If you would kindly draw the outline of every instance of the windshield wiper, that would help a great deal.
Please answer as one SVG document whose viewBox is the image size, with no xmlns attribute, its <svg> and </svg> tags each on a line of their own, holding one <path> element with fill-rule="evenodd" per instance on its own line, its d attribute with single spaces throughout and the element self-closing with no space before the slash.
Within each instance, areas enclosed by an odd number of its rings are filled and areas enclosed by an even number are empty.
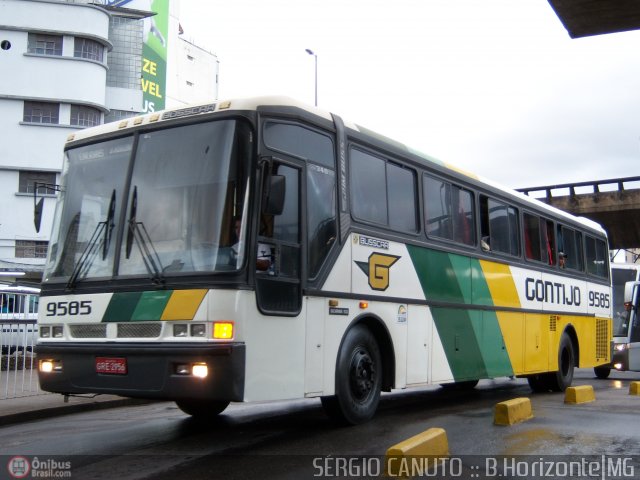
<svg viewBox="0 0 640 480">
<path fill-rule="evenodd" d="M 165 281 L 163 273 L 163 269 L 161 261 L 157 252 L 153 246 L 153 243 L 145 227 L 143 222 L 138 222 L 136 217 L 137 213 L 137 186 L 134 186 L 131 203 L 130 216 L 128 223 L 128 230 L 125 250 L 126 259 L 130 258 L 132 248 L 134 240 L 141 254 L 144 265 L 151 277 L 152 282 L 158 284 L 164 284 Z"/>
<path fill-rule="evenodd" d="M 98 223 L 78 262 L 75 266 L 66 285 L 66 289 L 73 289 L 81 273 L 84 278 L 90 269 L 102 246 L 102 260 L 106 259 L 114 225 L 113 221 L 115 212 L 116 194 L 115 188 L 112 192 L 106 220 Z"/>
</svg>

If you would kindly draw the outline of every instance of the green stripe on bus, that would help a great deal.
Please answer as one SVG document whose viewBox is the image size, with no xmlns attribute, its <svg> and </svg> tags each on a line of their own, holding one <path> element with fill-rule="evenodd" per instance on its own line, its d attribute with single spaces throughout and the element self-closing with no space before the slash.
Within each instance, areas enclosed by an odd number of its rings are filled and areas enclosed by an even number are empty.
<svg viewBox="0 0 640 480">
<path fill-rule="evenodd" d="M 114 293 L 108 305 L 102 320 L 104 322 L 121 322 L 130 320 L 135 309 L 142 294 L 142 292 L 128 292 L 124 293 Z"/>
<path fill-rule="evenodd" d="M 145 291 L 142 295 L 134 312 L 131 318 L 131 321 L 141 321 L 160 320 L 160 319 L 165 308 L 173 291 Z"/>
<path fill-rule="evenodd" d="M 459 309 L 433 308 L 432 313 L 437 331 L 440 337 L 450 368 L 456 381 L 479 378 L 488 378 L 513 374 L 512 366 L 505 348 L 501 330 L 495 312 L 490 312 Z M 460 255 L 450 254 L 412 246 L 407 246 L 424 293 L 427 300 L 492 306 L 493 302 L 489 288 L 478 260 Z"/>
</svg>

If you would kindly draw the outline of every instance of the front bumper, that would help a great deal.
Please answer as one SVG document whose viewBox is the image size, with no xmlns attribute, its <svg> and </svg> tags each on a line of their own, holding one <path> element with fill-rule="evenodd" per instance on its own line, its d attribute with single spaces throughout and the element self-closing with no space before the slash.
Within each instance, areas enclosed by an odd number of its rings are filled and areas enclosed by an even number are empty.
<svg viewBox="0 0 640 480">
<path fill-rule="evenodd" d="M 220 344 L 216 343 L 121 343 L 38 343 L 36 350 L 38 361 L 53 360 L 61 363 L 60 371 L 38 372 L 41 389 L 46 391 L 65 394 L 99 393 L 141 398 L 176 400 L 184 399 L 242 401 L 244 396 L 245 370 L 245 345 L 241 343 Z M 97 357 L 126 358 L 127 371 L 125 375 L 96 373 L 96 361 Z M 207 365 L 209 373 L 206 378 L 177 374 L 177 365 L 203 363 Z"/>
</svg>

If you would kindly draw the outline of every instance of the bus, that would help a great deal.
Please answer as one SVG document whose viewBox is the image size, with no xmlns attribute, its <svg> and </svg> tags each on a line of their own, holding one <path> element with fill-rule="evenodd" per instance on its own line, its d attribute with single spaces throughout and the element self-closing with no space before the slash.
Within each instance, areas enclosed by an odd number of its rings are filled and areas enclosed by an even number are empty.
<svg viewBox="0 0 640 480">
<path fill-rule="evenodd" d="M 383 391 L 437 384 L 471 388 L 481 379 L 512 376 L 526 377 L 534 391 L 563 390 L 572 382 L 574 367 L 593 367 L 610 362 L 611 316 L 607 236 L 601 227 L 464 172 L 328 112 L 284 97 L 227 100 L 152 113 L 72 133 L 65 144 L 62 177 L 42 286 L 38 354 L 40 384 L 44 390 L 66 394 L 100 393 L 175 401 L 181 410 L 196 417 L 214 417 L 231 403 L 319 397 L 328 415 L 348 425 L 372 419 Z"/>
<path fill-rule="evenodd" d="M 633 287 L 628 287 L 629 282 L 640 282 L 640 264 L 626 263 L 611 263 L 612 291 L 613 346 L 612 360 L 610 364 L 596 367 L 594 370 L 597 377 L 603 379 L 608 378 L 612 369 L 619 371 L 640 371 L 640 324 L 636 318 L 636 314 L 631 307 Z"/>
<path fill-rule="evenodd" d="M 35 345 L 37 336 L 37 317 L 40 288 L 21 285 L 14 285 L 0 284 L 0 351 L 4 354 L 27 350 L 32 350 Z"/>
</svg>

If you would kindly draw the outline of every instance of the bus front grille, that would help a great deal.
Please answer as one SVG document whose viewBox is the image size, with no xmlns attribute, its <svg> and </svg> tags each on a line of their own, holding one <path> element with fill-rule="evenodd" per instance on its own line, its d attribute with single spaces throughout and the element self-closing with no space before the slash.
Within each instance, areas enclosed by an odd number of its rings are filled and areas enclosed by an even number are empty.
<svg viewBox="0 0 640 480">
<path fill-rule="evenodd" d="M 162 326 L 159 321 L 154 323 L 119 323 L 117 329 L 117 338 L 154 338 L 160 336 Z"/>
<path fill-rule="evenodd" d="M 71 337 L 76 338 L 106 338 L 107 325 L 105 324 L 74 325 L 69 325 L 69 329 Z"/>
</svg>

